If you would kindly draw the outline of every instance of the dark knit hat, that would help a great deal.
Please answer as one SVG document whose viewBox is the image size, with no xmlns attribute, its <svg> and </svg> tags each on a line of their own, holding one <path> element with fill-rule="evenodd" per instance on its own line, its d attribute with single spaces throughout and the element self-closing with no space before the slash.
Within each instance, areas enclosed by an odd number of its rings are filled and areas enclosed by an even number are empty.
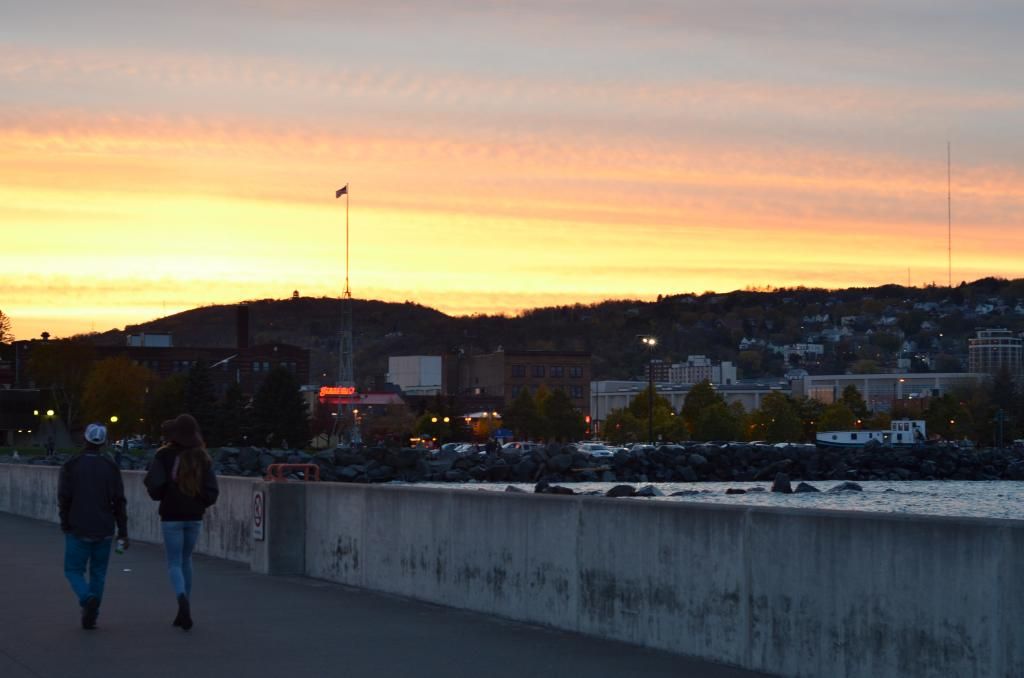
<svg viewBox="0 0 1024 678">
<path fill-rule="evenodd" d="M 171 422 L 166 431 L 167 438 L 172 442 L 182 447 L 191 448 L 200 447 L 204 447 L 204 442 L 201 436 L 198 424 L 195 418 L 189 414 L 181 414 Z"/>
</svg>

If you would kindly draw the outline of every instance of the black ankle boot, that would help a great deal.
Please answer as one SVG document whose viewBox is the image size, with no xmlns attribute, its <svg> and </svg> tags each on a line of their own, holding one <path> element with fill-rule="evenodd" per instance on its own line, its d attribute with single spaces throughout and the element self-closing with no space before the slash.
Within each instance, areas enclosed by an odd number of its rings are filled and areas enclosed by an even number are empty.
<svg viewBox="0 0 1024 678">
<path fill-rule="evenodd" d="M 177 596 L 178 606 L 178 614 L 173 625 L 179 626 L 186 631 L 190 630 L 193 626 L 193 622 L 191 617 L 190 604 L 186 594 L 181 594 Z"/>
</svg>

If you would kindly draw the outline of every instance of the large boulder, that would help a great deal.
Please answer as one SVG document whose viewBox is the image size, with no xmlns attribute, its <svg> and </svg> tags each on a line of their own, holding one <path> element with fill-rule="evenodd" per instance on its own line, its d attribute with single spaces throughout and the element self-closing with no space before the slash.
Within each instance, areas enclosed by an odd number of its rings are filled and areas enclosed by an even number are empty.
<svg viewBox="0 0 1024 678">
<path fill-rule="evenodd" d="M 610 497 L 630 497 L 635 496 L 636 492 L 635 487 L 628 485 L 616 485 L 607 491 L 605 496 Z"/>
<path fill-rule="evenodd" d="M 685 482 L 695 482 L 699 479 L 695 470 L 689 466 L 685 466 L 677 470 L 677 475 L 679 479 Z"/>
<path fill-rule="evenodd" d="M 512 477 L 513 481 L 518 482 L 528 482 L 533 480 L 537 472 L 538 468 L 537 464 L 530 458 L 526 458 L 513 466 Z"/>
<path fill-rule="evenodd" d="M 772 485 L 771 492 L 789 494 L 793 493 L 790 480 L 788 475 L 784 473 L 778 473 L 775 477 Z"/>
<path fill-rule="evenodd" d="M 785 458 L 775 462 L 760 470 L 756 473 L 753 479 L 756 481 L 763 481 L 776 476 L 778 473 L 786 471 L 794 462 L 792 459 Z M 773 450 L 776 448 L 768 448 Z"/>
<path fill-rule="evenodd" d="M 414 468 L 421 457 L 421 452 L 413 448 L 399 448 L 392 449 L 387 452 L 385 457 L 386 463 L 396 469 L 403 469 Z"/>
<path fill-rule="evenodd" d="M 573 455 L 561 453 L 550 458 L 547 462 L 547 466 L 552 472 L 563 473 L 569 470 L 573 464 Z"/>
<path fill-rule="evenodd" d="M 336 476 L 338 480 L 348 482 L 353 482 L 360 478 L 366 471 L 365 467 L 361 465 L 352 465 L 341 468 L 336 471 Z"/>
<path fill-rule="evenodd" d="M 708 461 L 706 457 L 700 454 L 695 453 L 688 455 L 687 461 L 688 465 L 695 468 L 707 465 Z"/>
<path fill-rule="evenodd" d="M 661 490 L 651 484 L 636 491 L 634 496 L 639 497 L 661 497 L 665 496 Z"/>
<path fill-rule="evenodd" d="M 467 482 L 471 477 L 469 473 L 460 469 L 452 469 L 447 471 L 443 475 L 443 480 L 447 482 Z"/>
<path fill-rule="evenodd" d="M 503 459 L 498 459 L 495 463 L 487 467 L 486 480 L 493 482 L 500 482 L 508 480 L 512 474 L 512 467 L 505 463 Z"/>
<path fill-rule="evenodd" d="M 858 492 L 863 491 L 862 486 L 857 483 L 849 481 L 845 481 L 833 487 L 828 490 L 829 493 L 835 493 L 847 491 L 854 491 Z"/>
<path fill-rule="evenodd" d="M 260 453 L 256 448 L 248 447 L 239 449 L 238 464 L 243 471 L 258 472 L 260 469 Z"/>
<path fill-rule="evenodd" d="M 805 482 L 800 482 L 795 489 L 793 493 L 813 493 L 820 492 L 820 490 L 812 485 Z"/>
<path fill-rule="evenodd" d="M 366 463 L 366 458 L 359 452 L 350 450 L 349 448 L 336 448 L 333 452 L 335 466 L 342 466 L 361 465 Z"/>
</svg>

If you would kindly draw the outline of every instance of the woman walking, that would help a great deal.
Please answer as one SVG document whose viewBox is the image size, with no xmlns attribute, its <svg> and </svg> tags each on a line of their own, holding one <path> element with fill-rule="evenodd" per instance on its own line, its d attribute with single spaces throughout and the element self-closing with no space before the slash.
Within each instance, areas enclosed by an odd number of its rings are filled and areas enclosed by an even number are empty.
<svg viewBox="0 0 1024 678">
<path fill-rule="evenodd" d="M 212 469 L 212 461 L 207 451 L 195 418 L 188 414 L 183 414 L 161 425 L 166 444 L 158 450 L 145 478 L 144 483 L 151 498 L 158 500 L 169 575 L 178 603 L 178 612 L 173 624 L 187 631 L 193 627 L 190 604 L 192 581 L 192 553 L 199 536 L 205 510 L 216 502 L 219 492 L 217 481 Z"/>
</svg>

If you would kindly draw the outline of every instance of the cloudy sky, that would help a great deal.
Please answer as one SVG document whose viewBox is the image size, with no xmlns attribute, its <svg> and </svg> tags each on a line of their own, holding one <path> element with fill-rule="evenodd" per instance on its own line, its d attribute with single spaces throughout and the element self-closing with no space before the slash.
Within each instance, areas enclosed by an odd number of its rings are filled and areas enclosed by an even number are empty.
<svg viewBox="0 0 1024 678">
<path fill-rule="evenodd" d="M 107 329 L 204 304 L 255 298 L 340 294 L 344 276 L 344 203 L 333 190 L 351 185 L 351 279 L 354 296 L 417 301 L 453 313 L 510 312 L 538 305 L 756 286 L 940 283 L 947 281 L 946 142 L 953 143 L 953 282 L 991 275 L 1019 277 L 1024 246 L 1024 55 L 1020 40 L 1024 3 L 1013 1 L 864 0 L 854 3 L 796 0 L 576 2 L 262 0 L 257 2 L 44 1 L 4 0 L 0 30 L 0 310 L 12 317 L 18 337 Z"/>
</svg>

